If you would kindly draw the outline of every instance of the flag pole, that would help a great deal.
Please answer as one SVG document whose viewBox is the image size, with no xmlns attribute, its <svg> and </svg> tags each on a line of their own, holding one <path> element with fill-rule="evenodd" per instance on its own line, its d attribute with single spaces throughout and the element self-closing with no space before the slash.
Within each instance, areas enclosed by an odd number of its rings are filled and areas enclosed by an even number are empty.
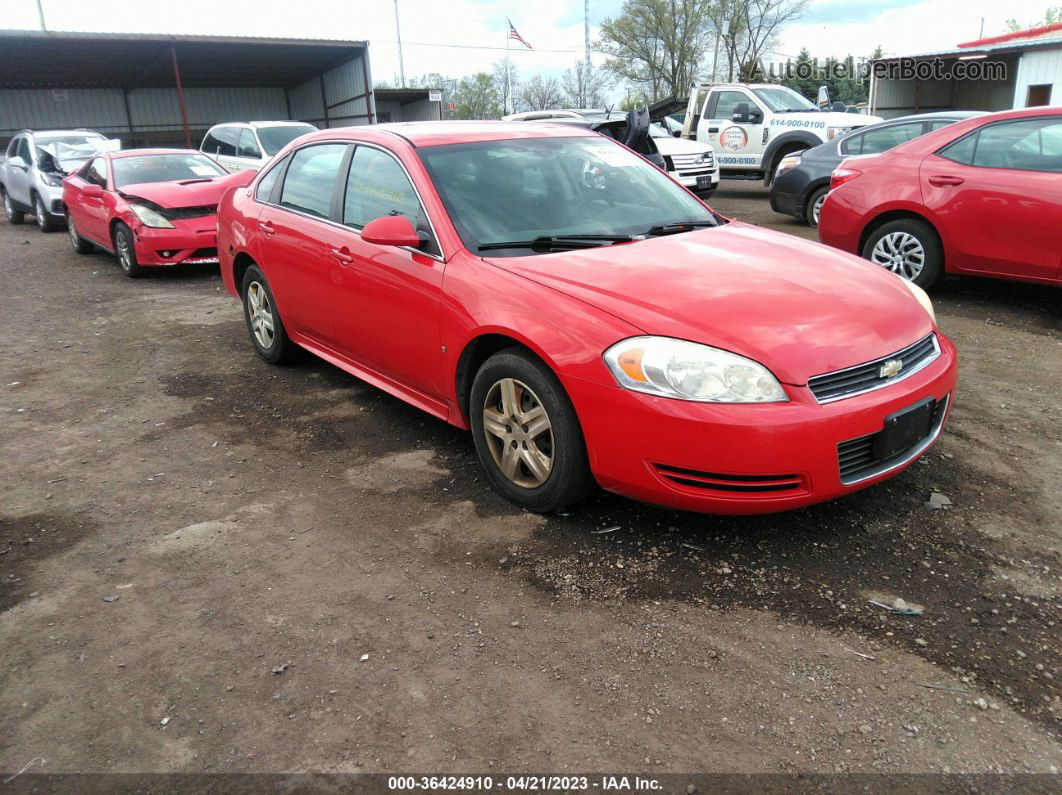
<svg viewBox="0 0 1062 795">
<path fill-rule="evenodd" d="M 512 88 L 511 83 L 510 43 L 511 39 L 510 32 L 512 28 L 511 22 L 507 17 L 506 42 L 506 57 L 505 61 L 506 79 L 506 95 L 503 104 L 503 115 L 507 115 L 509 112 L 507 108 L 511 97 L 511 92 Z"/>
</svg>

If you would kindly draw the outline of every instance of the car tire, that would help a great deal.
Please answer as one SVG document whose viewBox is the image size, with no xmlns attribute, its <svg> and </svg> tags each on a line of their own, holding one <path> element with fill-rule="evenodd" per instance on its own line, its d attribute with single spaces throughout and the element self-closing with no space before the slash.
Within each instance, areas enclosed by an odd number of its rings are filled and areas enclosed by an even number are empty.
<svg viewBox="0 0 1062 795">
<path fill-rule="evenodd" d="M 874 263 L 888 269 L 924 289 L 928 289 L 936 284 L 943 275 L 943 249 L 936 232 L 926 222 L 916 219 L 908 218 L 888 222 L 880 226 L 870 235 L 863 247 L 862 256 Z"/>
<path fill-rule="evenodd" d="M 809 196 L 805 206 L 804 215 L 804 219 L 808 226 L 813 228 L 817 228 L 819 221 L 819 212 L 829 190 L 829 186 L 823 185 L 813 191 Z"/>
<path fill-rule="evenodd" d="M 5 188 L 0 187 L 0 195 L 3 201 L 5 216 L 9 224 L 14 225 L 21 225 L 24 221 L 24 212 L 17 210 Z"/>
<path fill-rule="evenodd" d="M 247 270 L 243 277 L 242 289 L 244 316 L 251 342 L 259 356 L 270 364 L 279 365 L 289 363 L 295 359 L 297 348 L 287 335 L 270 287 L 261 270 L 256 266 L 251 265 Z"/>
<path fill-rule="evenodd" d="M 66 219 L 68 234 L 69 239 L 74 250 L 79 254 L 88 254 L 93 252 L 95 246 L 80 236 L 72 216 L 68 212 Z"/>
<path fill-rule="evenodd" d="M 132 230 L 125 224 L 120 222 L 115 225 L 114 234 L 114 249 L 119 261 L 120 266 L 124 274 L 130 278 L 139 278 L 144 275 L 145 270 L 137 261 Z"/>
<path fill-rule="evenodd" d="M 47 233 L 54 232 L 57 228 L 46 209 L 43 200 L 39 194 L 35 194 L 33 198 L 34 200 L 34 211 L 38 228 L 43 233 Z"/>
<path fill-rule="evenodd" d="M 496 491 L 518 506 L 537 513 L 547 513 L 561 509 L 588 496 L 594 487 L 582 431 L 575 411 L 558 378 L 543 362 L 521 348 L 509 348 L 494 354 L 478 370 L 472 384 L 469 406 L 470 421 L 478 457 Z"/>
</svg>

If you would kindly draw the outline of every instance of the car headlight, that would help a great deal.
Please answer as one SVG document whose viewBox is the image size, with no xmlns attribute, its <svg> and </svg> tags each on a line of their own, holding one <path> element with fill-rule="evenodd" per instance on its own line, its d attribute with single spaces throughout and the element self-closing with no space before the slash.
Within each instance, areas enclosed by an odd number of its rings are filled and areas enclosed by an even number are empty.
<svg viewBox="0 0 1062 795">
<path fill-rule="evenodd" d="M 848 127 L 829 127 L 827 130 L 827 140 L 830 140 L 841 135 L 843 135 L 855 128 L 850 126 Z"/>
<path fill-rule="evenodd" d="M 604 354 L 604 360 L 621 386 L 628 389 L 664 397 L 703 402 L 749 403 L 784 402 L 789 399 L 777 379 L 762 365 L 750 359 L 709 346 L 667 337 L 642 336 L 626 339 L 610 347 Z"/>
<path fill-rule="evenodd" d="M 785 156 L 779 162 L 775 174 L 775 178 L 796 167 L 801 163 L 801 155 L 798 153 Z"/>
<path fill-rule="evenodd" d="M 927 293 L 920 287 L 916 284 L 902 277 L 898 277 L 907 287 L 913 295 L 927 312 L 935 323 L 936 322 L 935 311 L 933 307 L 932 302 Z"/>
<path fill-rule="evenodd" d="M 145 226 L 156 228 L 174 228 L 173 224 L 161 214 L 147 206 L 135 204 L 129 205 L 132 211 L 140 220 Z"/>
<path fill-rule="evenodd" d="M 40 172 L 41 180 L 46 184 L 53 187 L 61 187 L 63 183 L 63 175 L 50 172 Z"/>
</svg>

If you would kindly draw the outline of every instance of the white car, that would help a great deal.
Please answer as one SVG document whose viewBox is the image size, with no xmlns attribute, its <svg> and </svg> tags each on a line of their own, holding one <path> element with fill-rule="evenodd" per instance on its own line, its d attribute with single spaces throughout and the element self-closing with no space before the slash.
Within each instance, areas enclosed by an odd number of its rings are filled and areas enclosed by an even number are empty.
<svg viewBox="0 0 1062 795">
<path fill-rule="evenodd" d="M 40 131 L 22 130 L 12 138 L 0 163 L 0 198 L 3 202 L 5 215 L 9 223 L 22 224 L 26 213 L 34 214 L 40 231 L 47 232 L 66 226 L 63 202 L 63 177 L 78 168 L 100 151 L 113 151 L 120 148 L 121 143 L 89 130 L 62 130 Z"/>
<path fill-rule="evenodd" d="M 296 138 L 317 130 L 314 126 L 303 122 L 281 121 L 256 121 L 217 124 L 208 130 L 200 147 L 201 152 L 213 158 L 231 172 L 261 169 L 275 153 Z"/>
<path fill-rule="evenodd" d="M 675 137 L 666 127 L 659 123 L 652 123 L 650 127 L 650 135 L 668 167 L 668 173 L 682 185 L 703 195 L 711 194 L 718 187 L 720 176 L 719 166 L 716 162 L 712 147 L 702 142 Z"/>
</svg>

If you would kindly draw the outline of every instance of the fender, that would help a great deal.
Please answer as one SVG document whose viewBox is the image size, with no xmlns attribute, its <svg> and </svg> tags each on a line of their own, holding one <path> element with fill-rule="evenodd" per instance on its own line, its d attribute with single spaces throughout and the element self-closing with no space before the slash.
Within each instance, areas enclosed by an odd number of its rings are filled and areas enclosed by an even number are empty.
<svg viewBox="0 0 1062 795">
<path fill-rule="evenodd" d="M 806 144 L 808 149 L 824 143 L 822 139 L 807 130 L 792 130 L 782 134 L 769 143 L 762 157 L 761 165 L 765 173 L 773 170 L 773 160 L 779 149 L 789 144 Z"/>
</svg>

